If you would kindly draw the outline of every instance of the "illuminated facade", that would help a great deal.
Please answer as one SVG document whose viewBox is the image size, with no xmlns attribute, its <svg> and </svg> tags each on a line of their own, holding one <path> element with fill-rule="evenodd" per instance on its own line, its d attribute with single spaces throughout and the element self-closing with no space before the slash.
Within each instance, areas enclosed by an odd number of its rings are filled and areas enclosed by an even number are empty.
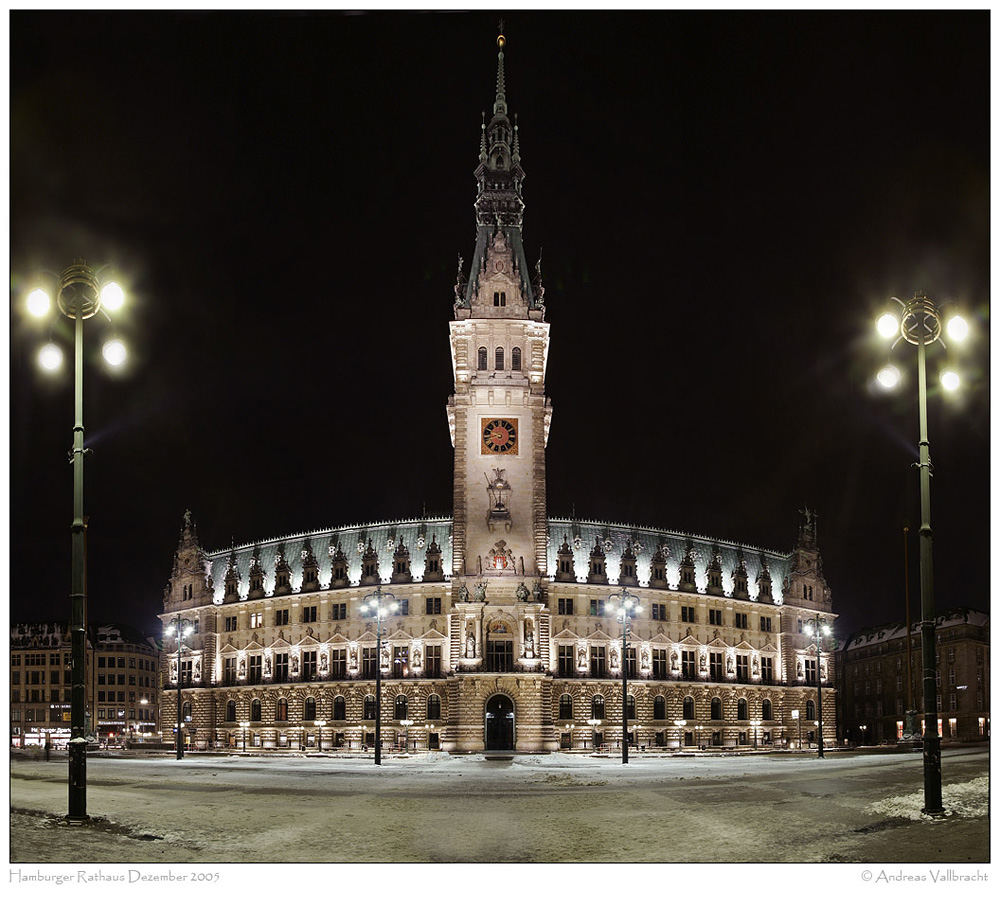
<svg viewBox="0 0 1000 908">
<path fill-rule="evenodd" d="M 843 736 L 859 743 L 872 744 L 900 739 L 904 733 L 906 709 L 917 709 L 917 731 L 923 730 L 922 647 L 920 624 L 915 622 L 911 629 L 910 670 L 908 674 L 905 626 L 900 623 L 865 629 L 852 635 L 837 652 L 837 674 L 841 681 L 841 724 Z M 989 615 L 975 610 L 962 610 L 938 616 L 935 622 L 939 733 L 943 743 L 982 740 L 988 737 L 990 728 Z"/>
<path fill-rule="evenodd" d="M 795 738 L 792 710 L 799 710 L 812 738 L 817 670 L 829 685 L 828 660 L 803 632 L 810 621 L 832 622 L 834 615 L 817 545 L 815 515 L 804 511 L 795 550 L 787 554 L 666 530 L 547 516 L 545 452 L 552 415 L 544 384 L 550 341 L 540 262 L 531 274 L 522 243 L 523 185 L 518 129 L 508 118 L 502 38 L 492 119 L 482 126 L 476 181 L 476 244 L 469 267 L 459 261 L 449 333 L 454 382 L 446 413 L 454 451 L 453 515 L 344 527 L 205 553 L 187 514 L 161 620 L 191 622 L 179 663 L 184 729 L 193 747 L 258 747 L 359 748 L 374 737 L 375 672 L 383 672 L 382 735 L 385 744 L 463 752 L 490 750 L 544 751 L 620 745 L 622 670 L 630 672 L 631 739 L 643 746 L 753 746 Z M 376 651 L 376 628 L 360 609 L 379 584 L 401 604 L 401 613 L 389 619 L 381 653 Z M 603 613 L 603 603 L 627 588 L 643 608 L 624 653 L 617 622 Z M 168 682 L 161 722 L 165 739 L 176 725 L 177 644 L 167 643 Z M 833 738 L 833 687 L 826 738 Z"/>
<path fill-rule="evenodd" d="M 135 742 L 151 737 L 158 732 L 157 714 L 160 688 L 159 650 L 154 641 L 128 626 L 115 624 L 89 627 L 86 640 L 87 726 L 98 743 Z M 13 624 L 11 631 L 10 677 L 12 746 L 43 745 L 47 739 L 55 746 L 66 746 L 70 736 L 71 642 L 66 623 Z"/>
</svg>

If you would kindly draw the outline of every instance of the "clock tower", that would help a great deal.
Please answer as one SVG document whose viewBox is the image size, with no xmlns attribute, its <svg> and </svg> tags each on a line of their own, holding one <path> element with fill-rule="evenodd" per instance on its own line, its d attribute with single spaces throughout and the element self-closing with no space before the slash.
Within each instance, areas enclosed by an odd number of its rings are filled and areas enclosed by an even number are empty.
<svg viewBox="0 0 1000 908">
<path fill-rule="evenodd" d="M 454 450 L 453 573 L 457 585 L 478 590 L 477 598 L 512 600 L 515 587 L 531 587 L 547 573 L 547 520 L 545 490 L 545 450 L 552 411 L 544 387 L 549 338 L 539 260 L 533 278 L 530 274 L 522 242 L 524 172 L 521 166 L 518 127 L 509 120 L 505 92 L 504 57 L 505 38 L 498 37 L 497 85 L 492 119 L 483 118 L 476 181 L 476 247 L 467 270 L 460 257 L 450 338 L 455 390 L 446 409 Z"/>
</svg>

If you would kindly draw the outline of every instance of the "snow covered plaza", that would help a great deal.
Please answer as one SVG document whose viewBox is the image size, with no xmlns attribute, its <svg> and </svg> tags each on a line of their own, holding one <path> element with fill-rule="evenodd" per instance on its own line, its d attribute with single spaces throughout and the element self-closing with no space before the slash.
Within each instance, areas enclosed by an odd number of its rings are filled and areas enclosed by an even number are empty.
<svg viewBox="0 0 1000 908">
<path fill-rule="evenodd" d="M 520 755 L 504 761 L 437 753 L 388 758 L 380 768 L 365 758 L 189 755 L 182 763 L 166 758 L 97 757 L 88 761 L 90 828 L 65 827 L 66 763 L 18 759 L 11 763 L 11 861 L 20 862 L 162 863 L 167 862 L 728 862 L 983 862 L 989 860 L 987 748 L 945 748 L 943 763 L 945 818 L 922 819 L 921 754 L 890 751 L 834 752 L 822 760 L 804 755 L 637 756 L 625 767 L 616 759 L 570 754 Z"/>
</svg>

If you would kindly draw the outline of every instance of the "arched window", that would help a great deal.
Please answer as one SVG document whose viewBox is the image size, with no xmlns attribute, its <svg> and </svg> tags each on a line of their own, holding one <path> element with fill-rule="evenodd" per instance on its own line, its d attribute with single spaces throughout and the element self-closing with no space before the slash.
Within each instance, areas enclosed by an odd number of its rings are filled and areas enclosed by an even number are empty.
<svg viewBox="0 0 1000 908">
<path fill-rule="evenodd" d="M 666 707 L 665 698 L 662 696 L 658 696 L 654 697 L 653 715 L 654 720 L 662 720 L 666 719 Z"/>
<path fill-rule="evenodd" d="M 438 720 L 441 716 L 441 701 L 439 695 L 433 694 L 427 698 L 427 720 Z"/>
<path fill-rule="evenodd" d="M 737 720 L 748 720 L 748 706 L 745 698 L 739 698 L 737 705 Z"/>
<path fill-rule="evenodd" d="M 686 719 L 695 719 L 695 706 L 693 698 L 689 696 L 684 698 L 683 705 L 683 718 Z"/>
<path fill-rule="evenodd" d="M 636 705 L 634 696 L 628 695 L 626 703 L 627 713 L 627 718 L 633 721 L 636 717 Z"/>
<path fill-rule="evenodd" d="M 364 700 L 363 713 L 363 718 L 366 720 L 374 720 L 376 715 L 376 704 L 375 697 L 371 695 L 367 695 Z"/>
<path fill-rule="evenodd" d="M 568 694 L 564 694 L 560 696 L 559 705 L 559 720 L 572 720 L 573 716 L 573 705 L 571 696 Z"/>
<path fill-rule="evenodd" d="M 288 704 L 286 699 L 282 698 L 277 701 L 275 712 L 275 721 L 280 722 L 288 722 Z"/>
<path fill-rule="evenodd" d="M 190 701 L 185 701 L 182 707 L 182 711 L 183 721 L 188 722 L 192 721 L 192 705 Z"/>
<path fill-rule="evenodd" d="M 402 695 L 398 695 L 395 699 L 394 708 L 394 720 L 402 720 L 407 718 L 407 710 L 408 706 L 406 696 Z"/>
<path fill-rule="evenodd" d="M 346 718 L 346 702 L 344 696 L 338 696 L 334 698 L 333 705 L 333 721 L 344 721 Z"/>
<path fill-rule="evenodd" d="M 495 371 L 504 371 L 504 349 L 501 347 L 497 347 L 495 351 Z"/>
<path fill-rule="evenodd" d="M 592 700 L 591 711 L 591 718 L 604 720 L 605 715 L 605 702 L 603 696 L 599 695 L 595 695 Z"/>
<path fill-rule="evenodd" d="M 712 720 L 720 720 L 723 718 L 722 711 L 722 707 L 721 698 L 716 697 L 711 700 L 711 713 L 710 715 Z"/>
<path fill-rule="evenodd" d="M 236 722 L 236 716 L 237 714 L 236 703 L 233 699 L 226 702 L 226 722 Z"/>
<path fill-rule="evenodd" d="M 479 371 L 486 371 L 488 367 L 488 355 L 487 348 L 481 346 L 478 350 L 478 365 L 477 367 Z"/>
<path fill-rule="evenodd" d="M 312 697 L 308 697 L 305 701 L 304 705 L 303 718 L 304 721 L 314 721 L 316 718 L 316 700 Z"/>
<path fill-rule="evenodd" d="M 768 699 L 763 699 L 761 706 L 761 718 L 765 721 L 769 721 L 773 719 L 772 708 L 772 702 Z"/>
<path fill-rule="evenodd" d="M 255 699 L 251 702 L 250 715 L 250 720 L 254 722 L 261 722 L 261 702 L 259 699 Z"/>
<path fill-rule="evenodd" d="M 815 720 L 816 716 L 815 711 L 815 703 L 811 699 L 806 702 L 806 720 Z"/>
<path fill-rule="evenodd" d="M 511 370 L 517 372 L 521 371 L 522 366 L 521 363 L 521 349 L 517 347 L 512 348 L 511 363 Z"/>
</svg>

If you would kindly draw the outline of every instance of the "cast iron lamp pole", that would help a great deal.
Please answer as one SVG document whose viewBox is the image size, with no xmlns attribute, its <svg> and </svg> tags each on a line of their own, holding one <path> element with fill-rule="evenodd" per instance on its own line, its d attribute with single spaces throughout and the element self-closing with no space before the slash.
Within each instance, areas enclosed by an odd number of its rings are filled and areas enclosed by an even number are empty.
<svg viewBox="0 0 1000 908">
<path fill-rule="evenodd" d="M 627 644 L 632 616 L 642 613 L 638 599 L 625 592 L 610 596 L 604 610 L 616 615 L 622 626 L 622 656 L 621 660 L 622 688 L 622 764 L 628 764 L 628 727 L 627 662 Z"/>
<path fill-rule="evenodd" d="M 59 275 L 57 297 L 59 311 L 74 322 L 74 422 L 72 451 L 74 516 L 71 528 L 71 738 L 69 742 L 68 801 L 67 821 L 78 823 L 87 821 L 86 762 L 86 687 L 85 672 L 86 650 L 86 524 L 83 507 L 84 473 L 83 378 L 83 321 L 98 314 L 102 310 L 115 310 L 124 303 L 124 295 L 119 285 L 113 282 L 101 284 L 97 272 L 81 259 L 76 261 Z M 27 299 L 27 309 L 33 317 L 44 318 L 50 311 L 50 296 L 44 289 L 33 289 Z M 51 341 L 40 349 L 38 361 L 43 369 L 55 372 L 62 364 L 62 351 Z M 104 343 L 103 354 L 110 365 L 119 366 L 125 361 L 125 348 L 120 340 L 112 339 Z"/>
<path fill-rule="evenodd" d="M 918 379 L 919 458 L 920 503 L 921 521 L 919 537 L 922 660 L 925 727 L 923 736 L 924 814 L 935 815 L 943 814 L 941 773 L 937 710 L 936 656 L 932 537 L 930 514 L 930 480 L 932 472 L 927 425 L 927 399 L 926 348 L 940 339 L 942 328 L 941 315 L 936 305 L 921 292 L 906 302 L 893 298 L 901 308 L 901 318 L 889 313 L 881 315 L 877 323 L 878 333 L 895 345 L 902 339 L 917 347 Z M 951 339 L 960 343 L 968 336 L 969 326 L 959 314 L 948 320 L 947 333 Z M 894 387 L 899 381 L 899 372 L 891 363 L 878 372 L 878 380 L 886 388 Z M 949 368 L 941 372 L 940 381 L 945 391 L 956 391 L 960 383 L 957 372 Z"/>
<path fill-rule="evenodd" d="M 381 646 L 383 627 L 383 618 L 389 614 L 397 611 L 399 605 L 390 594 L 383 595 L 380 582 L 375 593 L 365 597 L 365 604 L 361 607 L 364 614 L 373 614 L 376 618 L 376 691 L 375 744 L 375 764 L 381 766 Z"/>
<path fill-rule="evenodd" d="M 816 669 L 817 699 L 817 717 L 818 758 L 824 758 L 822 711 L 822 696 L 821 645 L 823 637 L 830 634 L 830 629 L 828 625 L 817 620 L 806 625 L 805 633 L 814 638 L 817 650 Z"/>
<path fill-rule="evenodd" d="M 177 713 L 176 736 L 176 760 L 183 760 L 182 709 L 181 658 L 183 639 L 193 631 L 193 626 L 188 619 L 177 617 L 169 622 L 169 626 L 166 631 L 167 636 L 177 636 Z"/>
<path fill-rule="evenodd" d="M 251 722 L 243 720 L 239 724 L 242 729 L 243 733 L 242 749 L 245 754 L 246 751 L 246 746 L 247 730 Z"/>
</svg>

